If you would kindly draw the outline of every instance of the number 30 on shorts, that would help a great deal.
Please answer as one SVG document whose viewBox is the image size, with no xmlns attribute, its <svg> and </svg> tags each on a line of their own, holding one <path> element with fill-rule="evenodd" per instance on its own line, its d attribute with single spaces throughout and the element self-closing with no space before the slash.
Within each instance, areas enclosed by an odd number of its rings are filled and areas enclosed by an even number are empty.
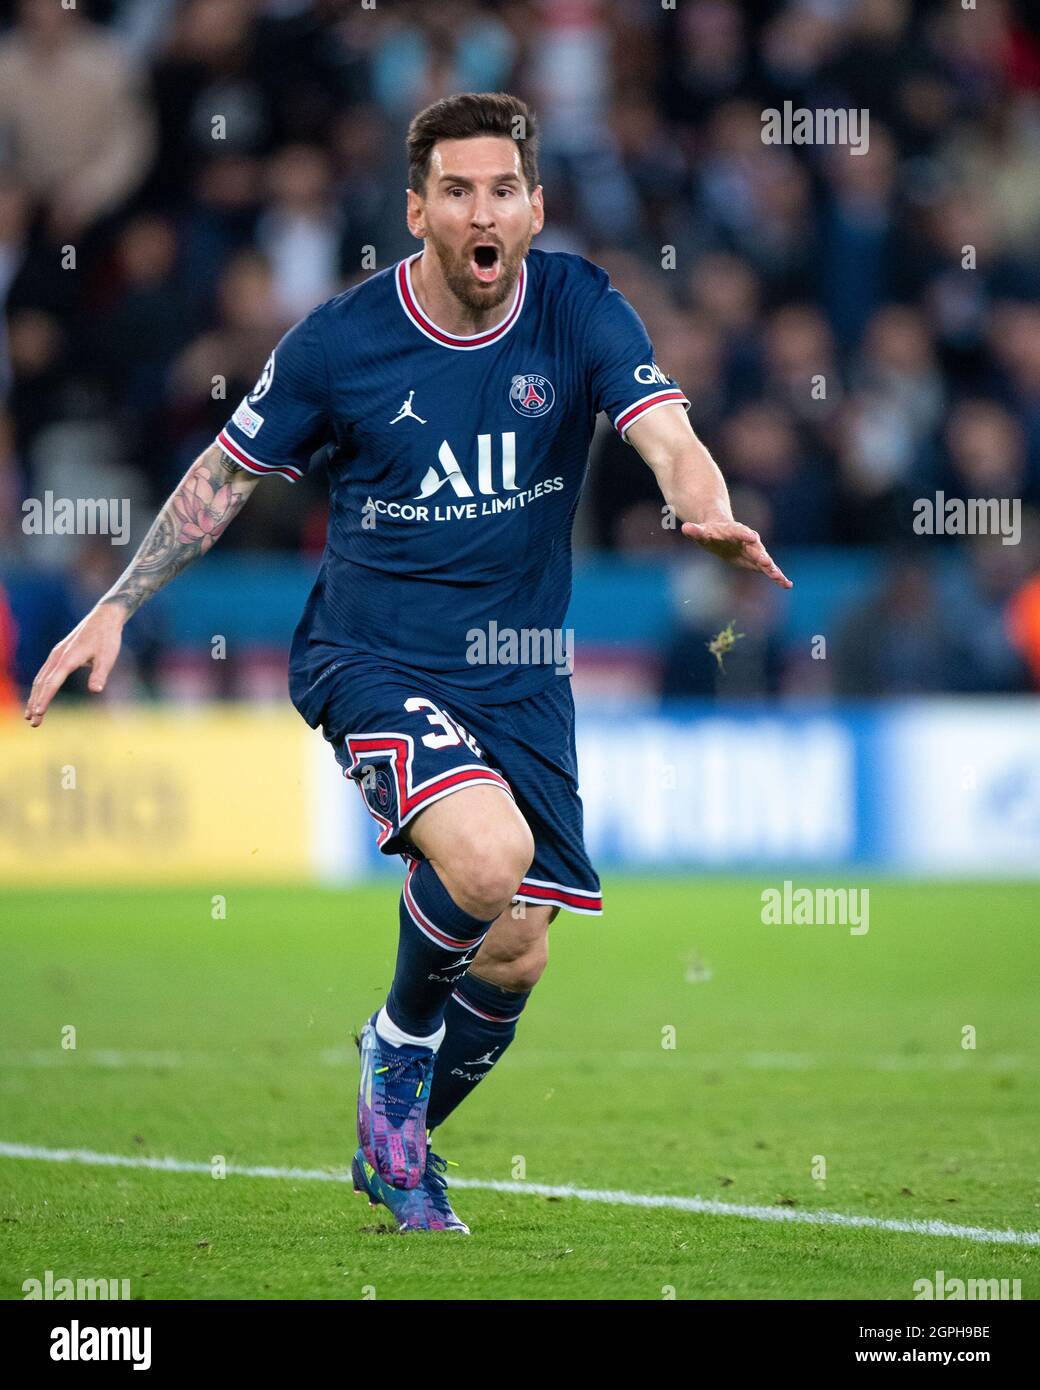
<svg viewBox="0 0 1040 1390">
<path fill-rule="evenodd" d="M 477 757 L 482 756 L 481 750 L 472 736 L 446 712 L 425 697 L 411 696 L 403 703 L 407 712 L 419 714 L 425 713 L 428 722 L 434 729 L 442 731 L 423 735 L 421 741 L 428 749 L 437 750 L 465 743 Z"/>
</svg>

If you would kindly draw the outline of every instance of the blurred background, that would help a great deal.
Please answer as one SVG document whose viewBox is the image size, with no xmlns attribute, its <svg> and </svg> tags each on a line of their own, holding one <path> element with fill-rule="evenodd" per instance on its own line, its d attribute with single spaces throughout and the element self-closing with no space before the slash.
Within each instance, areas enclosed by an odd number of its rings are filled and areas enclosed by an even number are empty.
<svg viewBox="0 0 1040 1390">
<path fill-rule="evenodd" d="M 13 711 L 45 656 L 122 570 L 164 498 L 253 383 L 275 340 L 313 305 L 362 279 L 365 247 L 382 269 L 416 248 L 404 226 L 406 125 L 417 110 L 452 91 L 510 89 L 539 114 L 547 221 L 536 246 L 579 253 L 603 265 L 646 322 L 660 363 L 691 397 L 690 421 L 721 462 L 739 519 L 758 528 L 795 587 L 789 594 L 709 560 L 665 524 L 653 476 L 600 417 L 575 539 L 575 683 L 590 851 L 606 867 L 861 864 L 918 871 L 1038 872 L 1040 854 L 1040 554 L 1040 17 L 1022 1 L 790 0 L 679 0 L 672 10 L 646 0 L 380 0 L 373 10 L 335 0 L 85 0 L 0 4 L 0 700 Z M 325 540 L 325 480 L 319 468 L 297 487 L 265 482 L 215 550 L 133 618 L 101 711 L 76 712 L 77 677 L 38 736 L 7 720 L 0 744 L 0 866 L 18 878 L 68 872 L 161 875 L 207 865 L 206 798 L 284 799 L 287 775 L 300 799 L 292 849 L 242 842 L 243 866 L 254 873 L 348 877 L 386 870 L 323 745 L 286 706 L 286 651 Z M 793 106 L 869 110 L 869 150 L 762 143 L 762 111 Z M 25 534 L 22 502 L 56 498 L 130 498 L 131 545 L 104 537 Z M 914 502 L 936 495 L 1020 502 L 1020 537 L 917 535 Z M 99 772 L 89 809 L 72 816 L 53 792 L 54 770 L 108 747 L 108 782 Z M 706 644 L 730 620 L 741 637 L 721 668 Z M 186 727 L 214 735 L 209 756 L 176 757 Z M 254 767 L 260 737 L 269 777 Z"/>
</svg>

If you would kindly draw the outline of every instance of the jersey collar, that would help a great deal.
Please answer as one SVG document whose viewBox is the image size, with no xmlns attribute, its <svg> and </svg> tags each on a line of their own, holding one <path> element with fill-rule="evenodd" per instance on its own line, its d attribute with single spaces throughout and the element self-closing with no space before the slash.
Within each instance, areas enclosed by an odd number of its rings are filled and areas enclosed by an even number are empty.
<svg viewBox="0 0 1040 1390">
<path fill-rule="evenodd" d="M 505 336 L 519 317 L 526 297 L 527 281 L 527 261 L 522 261 L 512 306 L 503 321 L 491 329 L 479 334 L 462 336 L 449 333 L 437 326 L 421 309 L 412 289 L 410 270 L 411 264 L 423 253 L 419 251 L 399 262 L 395 274 L 398 297 L 406 315 L 424 335 L 443 346 L 457 350 L 470 351 L 490 345 Z"/>
</svg>

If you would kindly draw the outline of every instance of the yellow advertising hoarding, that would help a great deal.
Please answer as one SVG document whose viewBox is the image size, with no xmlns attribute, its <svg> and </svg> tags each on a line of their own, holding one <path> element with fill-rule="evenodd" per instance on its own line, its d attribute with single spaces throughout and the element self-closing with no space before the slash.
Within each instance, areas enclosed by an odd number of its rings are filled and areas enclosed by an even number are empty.
<svg viewBox="0 0 1040 1390">
<path fill-rule="evenodd" d="M 218 707 L 154 709 L 109 705 L 86 709 L 62 708 L 59 702 L 36 730 L 17 716 L 0 718 L 0 883 L 170 882 L 218 874 L 271 882 L 305 878 L 309 865 L 310 796 L 306 744 L 314 735 L 292 710 Z"/>
</svg>

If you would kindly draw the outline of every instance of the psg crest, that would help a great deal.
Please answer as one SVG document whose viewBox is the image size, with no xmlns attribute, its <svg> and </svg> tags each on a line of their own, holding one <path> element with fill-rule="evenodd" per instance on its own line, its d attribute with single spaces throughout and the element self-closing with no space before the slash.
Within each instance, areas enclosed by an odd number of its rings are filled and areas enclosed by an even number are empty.
<svg viewBox="0 0 1040 1390">
<path fill-rule="evenodd" d="M 532 374 L 513 376 L 509 397 L 511 406 L 520 414 L 533 417 L 541 416 L 548 412 L 554 403 L 555 395 L 553 386 L 544 376 Z"/>
<path fill-rule="evenodd" d="M 381 769 L 376 774 L 374 790 L 374 799 L 380 811 L 385 812 L 390 809 L 393 799 L 393 785 L 387 770 Z"/>
</svg>

